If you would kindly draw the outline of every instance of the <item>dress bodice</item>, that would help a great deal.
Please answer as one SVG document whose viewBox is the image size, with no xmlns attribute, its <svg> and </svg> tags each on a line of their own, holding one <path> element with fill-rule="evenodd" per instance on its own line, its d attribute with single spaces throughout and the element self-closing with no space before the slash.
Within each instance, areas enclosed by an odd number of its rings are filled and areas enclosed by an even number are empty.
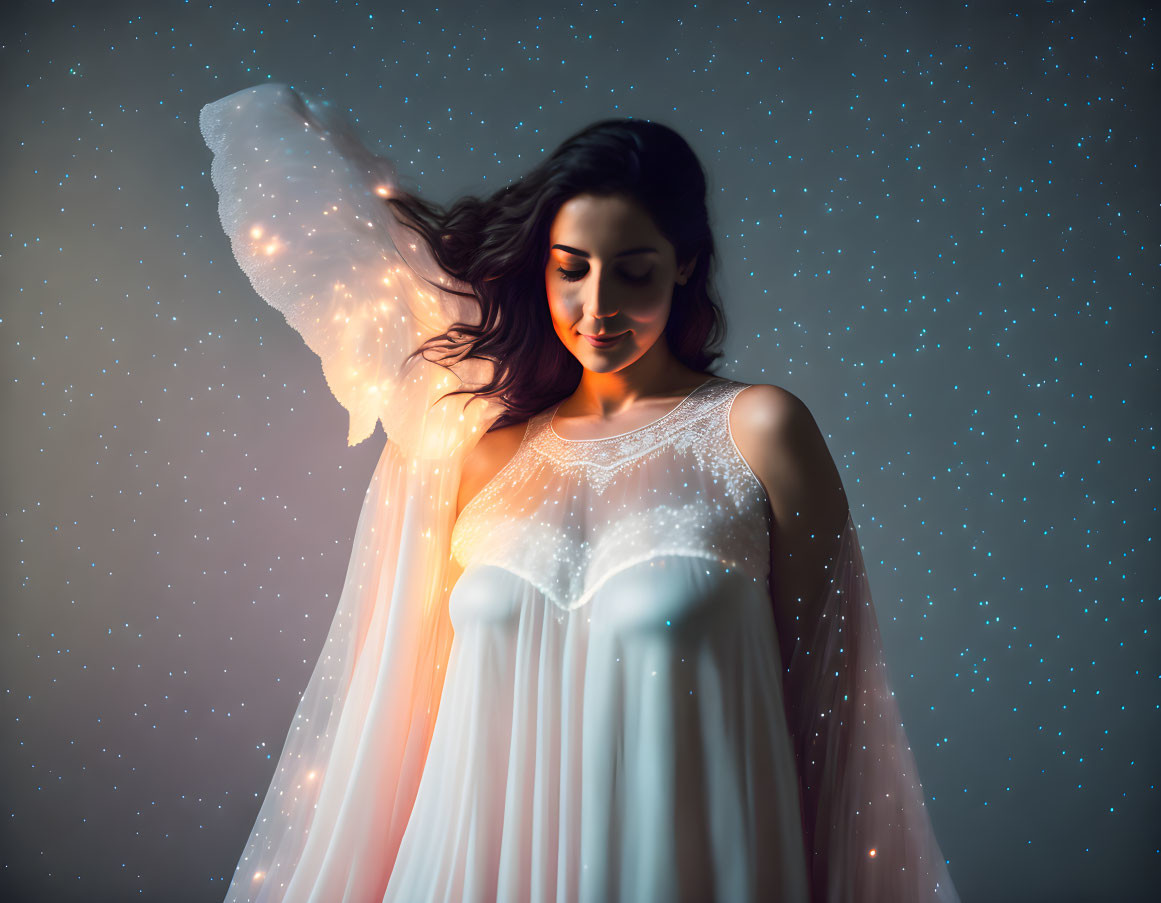
<svg viewBox="0 0 1161 903">
<path fill-rule="evenodd" d="M 755 582 L 765 581 L 769 575 L 770 508 L 764 488 L 736 446 L 728 420 L 733 400 L 748 384 L 716 376 L 701 384 L 666 414 L 643 427 L 599 439 L 564 439 L 551 426 L 556 406 L 531 417 L 516 453 L 462 510 L 452 536 L 452 555 L 461 566 L 492 565 L 517 574 L 539 589 L 555 605 L 568 611 L 584 605 L 605 582 L 636 564 L 668 554 L 710 559 Z"/>
</svg>

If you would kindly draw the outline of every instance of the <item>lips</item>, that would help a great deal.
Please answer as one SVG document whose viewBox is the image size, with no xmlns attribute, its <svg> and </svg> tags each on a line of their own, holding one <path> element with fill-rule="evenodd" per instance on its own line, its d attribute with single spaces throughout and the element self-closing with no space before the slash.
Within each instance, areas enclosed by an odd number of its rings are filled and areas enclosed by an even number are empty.
<svg viewBox="0 0 1161 903">
<path fill-rule="evenodd" d="M 629 332 L 627 331 L 610 336 L 601 337 L 582 334 L 587 341 L 595 347 L 608 347 L 614 344 L 626 335 Z"/>
</svg>

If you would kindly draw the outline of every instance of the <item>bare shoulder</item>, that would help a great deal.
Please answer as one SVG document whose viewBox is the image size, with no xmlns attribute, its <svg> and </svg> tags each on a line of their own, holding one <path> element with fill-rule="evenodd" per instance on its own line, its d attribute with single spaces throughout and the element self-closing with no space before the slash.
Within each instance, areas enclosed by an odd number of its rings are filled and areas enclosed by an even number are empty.
<svg viewBox="0 0 1161 903">
<path fill-rule="evenodd" d="M 737 438 L 741 440 L 739 432 L 757 438 L 764 434 L 768 439 L 773 431 L 803 427 L 805 419 L 814 420 L 805 403 L 790 391 L 772 384 L 753 384 L 740 391 L 733 401 L 730 416 L 730 425 Z"/>
<path fill-rule="evenodd" d="M 770 457 L 778 452 L 785 454 L 793 448 L 803 449 L 812 442 L 816 445 L 822 438 L 814 417 L 805 402 L 788 390 L 772 384 L 753 384 L 740 391 L 734 399 L 730 413 L 730 427 L 739 450 L 759 475 L 768 474 L 776 463 Z"/>
<path fill-rule="evenodd" d="M 527 420 L 487 432 L 466 455 L 464 459 L 457 500 L 457 516 L 474 496 L 493 478 L 514 455 L 526 431 Z"/>
<path fill-rule="evenodd" d="M 817 512 L 828 524 L 846 512 L 846 501 L 837 469 L 815 418 L 805 402 L 788 390 L 771 384 L 753 384 L 739 392 L 733 402 L 729 417 L 730 427 L 738 450 L 765 488 L 776 520 L 784 523 L 799 516 L 805 509 Z"/>
</svg>

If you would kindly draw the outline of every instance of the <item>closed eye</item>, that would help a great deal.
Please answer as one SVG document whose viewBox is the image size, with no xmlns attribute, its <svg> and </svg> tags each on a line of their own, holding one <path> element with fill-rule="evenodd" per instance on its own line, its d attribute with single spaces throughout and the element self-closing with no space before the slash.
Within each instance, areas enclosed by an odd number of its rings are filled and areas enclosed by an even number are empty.
<svg viewBox="0 0 1161 903">
<path fill-rule="evenodd" d="M 565 269 L 558 267 L 557 270 L 561 275 L 562 279 L 569 282 L 573 282 L 577 281 L 584 276 L 587 271 L 583 269 L 574 271 Z M 631 283 L 642 283 L 648 281 L 650 276 L 650 271 L 641 276 L 633 276 L 623 273 L 620 274 L 622 278 Z"/>
</svg>

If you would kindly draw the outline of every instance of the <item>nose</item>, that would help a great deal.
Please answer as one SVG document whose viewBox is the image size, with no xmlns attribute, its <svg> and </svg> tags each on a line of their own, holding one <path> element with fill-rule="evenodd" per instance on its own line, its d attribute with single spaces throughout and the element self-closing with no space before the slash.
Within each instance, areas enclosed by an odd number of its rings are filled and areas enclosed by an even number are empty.
<svg viewBox="0 0 1161 903">
<path fill-rule="evenodd" d="M 587 280 L 582 294 L 583 304 L 583 313 L 588 317 L 597 321 L 603 321 L 615 316 L 619 310 L 620 302 L 615 285 L 612 280 L 612 275 L 605 277 L 603 271 L 599 270 L 595 273 L 595 277 Z"/>
</svg>

